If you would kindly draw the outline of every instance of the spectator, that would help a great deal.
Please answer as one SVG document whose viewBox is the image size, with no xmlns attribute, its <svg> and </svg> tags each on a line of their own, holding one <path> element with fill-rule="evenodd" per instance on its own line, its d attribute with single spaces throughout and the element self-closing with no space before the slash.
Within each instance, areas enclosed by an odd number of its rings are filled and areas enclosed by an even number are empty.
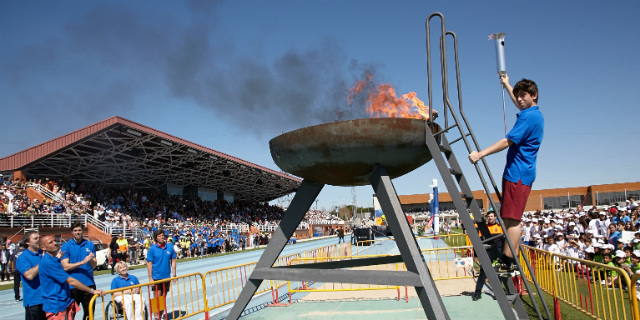
<svg viewBox="0 0 640 320">
<path fill-rule="evenodd" d="M 132 239 L 134 240 L 128 243 L 129 253 L 129 260 L 130 264 L 135 265 L 139 264 L 138 263 L 138 251 L 139 243 L 137 238 Z"/>
<path fill-rule="evenodd" d="M 111 274 L 114 275 L 115 273 L 115 264 L 120 260 L 119 257 L 118 250 L 117 237 L 113 235 L 109 246 L 109 257 L 108 257 L 111 261 L 112 266 L 111 270 Z"/>
<path fill-rule="evenodd" d="M 46 314 L 43 310 L 43 297 L 39 274 L 39 266 L 41 258 L 41 253 L 39 250 L 39 234 L 34 231 L 27 231 L 24 236 L 24 242 L 27 248 L 24 252 L 17 257 L 16 262 L 16 267 L 20 274 L 23 285 L 23 294 L 24 298 L 23 305 L 25 308 L 25 320 L 41 320 L 46 318 Z"/>
<path fill-rule="evenodd" d="M 9 251 L 4 244 L 0 244 L 0 281 L 5 281 L 5 275 L 8 281 L 9 279 L 8 267 L 9 265 L 10 255 L 11 255 Z"/>
<path fill-rule="evenodd" d="M 94 279 L 93 270 L 97 265 L 95 245 L 90 241 L 83 238 L 83 225 L 79 221 L 71 225 L 72 237 L 70 240 L 63 244 L 61 249 L 62 253 L 61 265 L 66 273 L 73 278 L 92 290 L 97 288 Z M 70 291 L 71 296 L 83 309 L 83 320 L 88 320 L 90 304 L 93 294 L 77 288 L 73 286 Z"/>
<path fill-rule="evenodd" d="M 117 249 L 118 256 L 121 261 L 126 261 L 126 260 L 128 256 L 128 242 L 124 237 L 122 233 L 120 233 L 116 242 L 118 246 L 118 251 Z"/>
<path fill-rule="evenodd" d="M 47 319 L 74 319 L 77 311 L 78 307 L 71 295 L 71 286 L 79 290 L 92 294 L 104 295 L 103 291 L 87 287 L 81 282 L 70 276 L 64 270 L 60 260 L 62 253 L 53 236 L 45 236 L 40 239 L 40 247 L 44 252 L 40 262 L 39 275 L 42 288 L 43 304 L 43 309 L 47 315 Z"/>
<path fill-rule="evenodd" d="M 114 293 L 113 296 L 114 301 L 122 305 L 126 320 L 144 320 L 144 313 L 146 302 L 140 293 L 140 288 L 135 288 L 133 289 Z M 118 276 L 113 279 L 111 285 L 111 290 L 129 287 L 140 284 L 139 280 L 136 276 L 128 274 L 128 269 L 127 264 L 123 261 L 119 261 L 115 267 L 118 272 Z"/>
<path fill-rule="evenodd" d="M 147 257 L 147 268 L 149 279 L 149 281 L 157 281 L 164 280 L 176 275 L 176 255 L 172 243 L 166 242 L 165 237 L 165 232 L 161 229 L 159 229 L 154 232 L 153 237 L 155 241 L 155 244 L 151 245 Z M 171 288 L 171 281 L 169 280 L 155 284 L 152 289 L 155 297 L 165 296 Z M 157 318 L 162 318 L 162 314 L 160 311 Z"/>
<path fill-rule="evenodd" d="M 22 253 L 26 250 L 26 243 L 24 240 L 20 242 L 19 247 L 11 256 L 10 261 L 13 276 L 14 286 L 13 284 L 14 294 L 14 299 L 17 301 L 23 301 L 20 294 L 21 278 L 20 273 L 17 268 L 17 260 Z"/>
</svg>

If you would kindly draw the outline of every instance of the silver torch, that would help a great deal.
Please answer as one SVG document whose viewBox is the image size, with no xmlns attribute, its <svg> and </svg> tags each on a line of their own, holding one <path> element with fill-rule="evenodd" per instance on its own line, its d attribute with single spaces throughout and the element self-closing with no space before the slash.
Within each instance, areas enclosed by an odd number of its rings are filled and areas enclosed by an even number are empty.
<svg viewBox="0 0 640 320">
<path fill-rule="evenodd" d="M 496 33 L 489 36 L 489 40 L 493 39 L 495 43 L 496 53 L 496 60 L 498 73 L 501 78 L 506 74 L 506 59 L 505 55 L 504 46 L 505 33 Z M 502 88 L 503 109 L 505 132 L 505 136 L 507 132 L 506 109 L 506 105 L 504 88 Z"/>
</svg>

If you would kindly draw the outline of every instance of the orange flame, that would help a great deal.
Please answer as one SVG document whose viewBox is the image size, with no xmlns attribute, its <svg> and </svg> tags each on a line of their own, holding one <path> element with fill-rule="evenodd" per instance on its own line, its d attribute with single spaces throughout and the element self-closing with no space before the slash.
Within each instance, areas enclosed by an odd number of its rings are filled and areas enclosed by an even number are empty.
<svg viewBox="0 0 640 320">
<path fill-rule="evenodd" d="M 367 111 L 372 117 L 418 118 L 428 120 L 429 118 L 430 108 L 427 106 L 417 97 L 415 92 L 411 92 L 404 94 L 397 98 L 395 90 L 391 84 L 381 84 L 374 86 L 372 82 L 372 76 L 368 73 L 365 79 L 356 82 L 352 88 L 348 90 L 349 94 L 347 98 L 348 103 L 351 105 L 355 96 L 362 93 L 366 93 Z M 434 109 L 433 114 L 438 114 Z"/>
</svg>

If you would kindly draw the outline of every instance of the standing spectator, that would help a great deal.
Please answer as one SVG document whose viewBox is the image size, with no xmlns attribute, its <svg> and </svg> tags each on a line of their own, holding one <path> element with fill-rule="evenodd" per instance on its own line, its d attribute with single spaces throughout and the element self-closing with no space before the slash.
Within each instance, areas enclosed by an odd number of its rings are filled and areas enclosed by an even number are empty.
<svg viewBox="0 0 640 320">
<path fill-rule="evenodd" d="M 80 282 L 85 286 L 91 289 L 96 289 L 94 278 L 93 271 L 97 264 L 96 253 L 95 247 L 93 243 L 83 237 L 83 226 L 81 222 L 72 223 L 71 232 L 72 230 L 72 238 L 63 245 L 61 249 L 62 253 L 61 264 L 64 270 L 73 278 Z M 88 320 L 90 304 L 93 294 L 85 291 L 87 290 L 80 290 L 72 286 L 70 292 L 71 296 L 83 309 L 83 320 Z"/>
<path fill-rule="evenodd" d="M 115 274 L 114 268 L 119 259 L 117 237 L 113 235 L 109 246 L 109 258 L 111 259 L 111 263 L 112 267 L 111 268 L 111 275 Z"/>
<path fill-rule="evenodd" d="M 129 260 L 130 264 L 135 265 L 139 264 L 138 263 L 138 254 L 137 256 L 138 250 L 138 239 L 134 237 L 133 241 L 128 243 L 129 253 Z"/>
<path fill-rule="evenodd" d="M 147 257 L 147 268 L 149 279 L 149 281 L 158 281 L 170 278 L 176 276 L 176 255 L 173 244 L 166 242 L 164 232 L 161 228 L 153 232 L 153 236 L 155 243 L 149 249 Z M 152 288 L 155 297 L 165 296 L 171 288 L 171 280 L 166 281 L 155 284 Z M 162 313 L 158 313 L 158 318 L 162 318 Z"/>
<path fill-rule="evenodd" d="M 118 246 L 118 257 L 119 255 L 121 261 L 125 261 L 127 259 L 128 253 L 128 241 L 124 238 L 123 234 L 119 234 L 118 238 L 116 242 Z"/>
<path fill-rule="evenodd" d="M 6 274 L 6 279 L 9 280 L 8 265 L 9 267 L 10 254 L 9 250 L 7 250 L 5 245 L 4 244 L 0 244 L 0 281 L 5 281 L 5 276 Z"/>
<path fill-rule="evenodd" d="M 474 151 L 469 154 L 470 161 L 474 164 L 484 157 L 501 151 L 508 148 L 507 159 L 502 181 L 503 198 L 501 210 L 501 215 L 514 252 L 504 246 L 503 254 L 498 260 L 500 272 L 509 272 L 516 269 L 514 257 L 518 256 L 522 224 L 521 220 L 532 185 L 536 177 L 536 170 L 537 154 L 543 138 L 544 124 L 544 119 L 537 105 L 538 97 L 538 91 L 536 83 L 527 79 L 521 79 L 512 89 L 507 75 L 503 74 L 500 81 L 507 90 L 513 102 L 520 111 L 516 123 L 507 136 L 485 149 L 479 152 Z"/>
<path fill-rule="evenodd" d="M 13 285 L 14 293 L 14 297 L 16 301 L 23 301 L 20 294 L 21 278 L 20 273 L 17 268 L 17 260 L 20 255 L 26 250 L 26 243 L 24 240 L 19 243 L 19 248 L 11 255 L 10 260 L 11 267 L 13 275 L 14 287 Z"/>
<path fill-rule="evenodd" d="M 338 243 L 344 242 L 344 229 L 341 227 L 340 227 L 337 232 L 338 238 L 339 239 Z"/>
<path fill-rule="evenodd" d="M 24 252 L 17 257 L 16 262 L 16 267 L 20 274 L 23 284 L 23 294 L 24 298 L 23 305 L 25 308 L 25 320 L 41 320 L 46 318 L 43 308 L 43 299 L 39 275 L 39 265 L 41 258 L 41 253 L 39 250 L 39 234 L 34 231 L 26 231 L 23 241 L 27 248 Z"/>
<path fill-rule="evenodd" d="M 71 295 L 71 286 L 82 291 L 92 294 L 104 295 L 103 291 L 87 287 L 81 282 L 70 276 L 64 270 L 60 258 L 63 256 L 53 236 L 46 235 L 40 239 L 40 247 L 44 252 L 40 261 L 39 276 L 42 289 L 43 305 L 43 309 L 47 315 L 47 319 L 74 319 L 77 311 L 78 307 Z"/>
</svg>

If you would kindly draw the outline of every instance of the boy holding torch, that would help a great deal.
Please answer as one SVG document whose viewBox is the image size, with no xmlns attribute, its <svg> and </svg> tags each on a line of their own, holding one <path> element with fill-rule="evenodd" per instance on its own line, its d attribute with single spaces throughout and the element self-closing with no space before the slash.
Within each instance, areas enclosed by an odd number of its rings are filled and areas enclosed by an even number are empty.
<svg viewBox="0 0 640 320">
<path fill-rule="evenodd" d="M 512 87 L 509 83 L 509 79 L 506 73 L 502 73 L 499 81 L 508 92 L 513 102 L 520 111 L 517 115 L 517 120 L 514 126 L 505 137 L 487 148 L 479 152 L 474 151 L 469 154 L 470 161 L 474 164 L 484 157 L 501 151 L 508 148 L 507 159 L 502 181 L 502 194 L 503 198 L 500 213 L 510 240 L 515 250 L 516 259 L 519 251 L 519 245 L 522 225 L 521 220 L 531 188 L 536 176 L 536 164 L 538 151 L 543 137 L 544 119 L 537 105 L 538 97 L 538 91 L 536 83 L 531 80 L 523 79 L 518 82 Z M 499 266 L 498 272 L 513 272 L 516 268 L 514 257 L 506 244 L 502 255 L 498 260 Z"/>
</svg>

